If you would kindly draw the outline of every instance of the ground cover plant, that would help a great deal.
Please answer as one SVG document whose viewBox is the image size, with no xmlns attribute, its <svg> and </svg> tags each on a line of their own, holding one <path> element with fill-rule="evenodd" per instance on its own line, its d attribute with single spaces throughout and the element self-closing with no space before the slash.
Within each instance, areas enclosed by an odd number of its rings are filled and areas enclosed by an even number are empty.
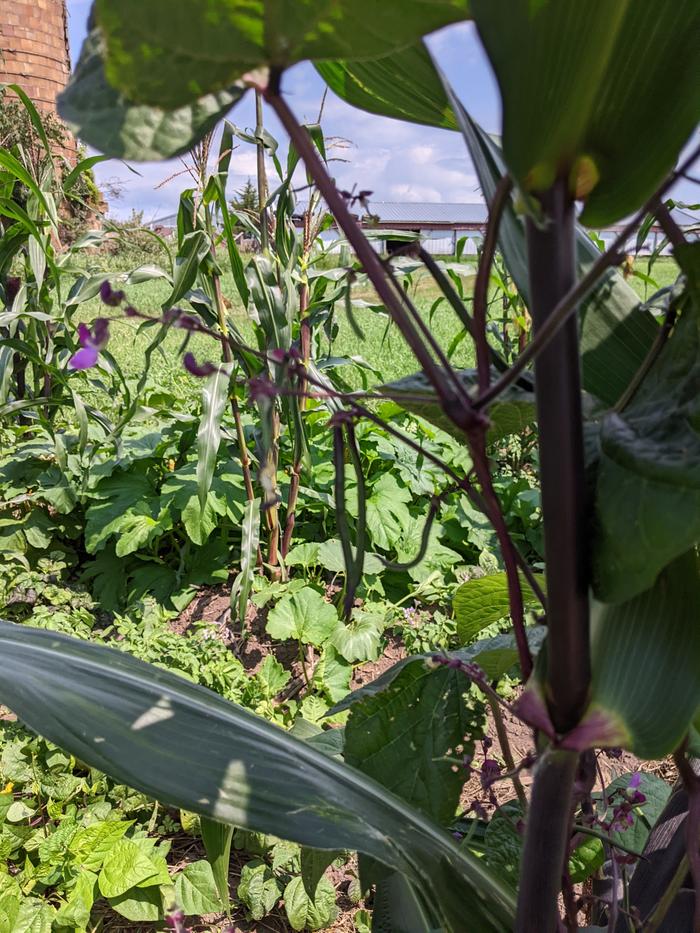
<svg viewBox="0 0 700 933">
<path fill-rule="evenodd" d="M 3 726 L 0 843 L 8 861 L 0 896 L 0 923 L 7 929 L 89 929 L 122 923 L 179 929 L 284 922 L 294 929 L 427 930 L 695 930 L 700 808 L 695 762 L 700 681 L 696 496 L 697 246 L 674 224 L 668 190 L 697 154 L 678 156 L 698 116 L 696 84 L 678 86 L 671 64 L 696 68 L 698 12 L 691 3 L 604 4 L 384 3 L 371 35 L 357 29 L 370 5 L 230 4 L 168 6 L 97 0 L 88 39 L 61 107 L 85 140 L 111 155 L 153 159 L 192 149 L 196 183 L 182 194 L 173 242 L 152 235 L 154 254 L 128 268 L 99 249 L 119 232 L 106 230 L 57 250 L 56 184 L 48 139 L 44 159 L 27 161 L 21 143 L 3 151 L 2 490 L 3 613 L 0 699 L 21 721 Z M 322 129 L 298 124 L 283 95 L 284 68 L 311 58 L 331 88 L 358 107 L 462 132 L 491 212 L 478 263 L 459 255 L 437 262 L 412 237 L 392 259 L 381 258 L 349 212 L 354 197 L 336 190 Z M 505 108 L 502 149 L 474 123 L 419 41 L 425 32 L 473 17 L 498 79 Z M 258 148 L 257 210 L 230 203 L 225 189 L 235 139 Z M 218 152 L 211 157 L 211 127 L 246 91 L 258 95 L 255 132 L 224 122 Z M 674 260 L 626 258 L 655 217 Z M 262 100 L 275 110 L 291 140 L 286 162 L 262 122 Z M 607 252 L 587 231 L 630 215 L 622 234 Z M 306 172 L 307 207 L 301 231 L 294 226 L 295 172 Z M 673 755 L 676 787 L 639 762 Z M 339 252 L 317 239 L 331 213 L 339 229 Z M 658 116 L 653 139 L 638 156 L 652 110 Z M 241 253 L 240 229 L 259 249 Z"/>
</svg>

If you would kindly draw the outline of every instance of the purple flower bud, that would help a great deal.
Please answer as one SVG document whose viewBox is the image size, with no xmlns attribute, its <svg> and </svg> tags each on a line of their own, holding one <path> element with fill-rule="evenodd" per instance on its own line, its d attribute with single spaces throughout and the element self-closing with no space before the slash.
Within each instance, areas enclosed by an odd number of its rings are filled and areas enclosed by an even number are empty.
<svg viewBox="0 0 700 933">
<path fill-rule="evenodd" d="M 635 772 L 631 777 L 628 785 L 628 789 L 635 790 L 639 788 L 641 784 L 641 777 L 642 777 L 640 772 Z"/>
<path fill-rule="evenodd" d="M 268 356 L 271 361 L 278 364 L 282 364 L 287 360 L 287 355 L 285 351 L 281 349 L 273 349 L 268 352 Z"/>
<path fill-rule="evenodd" d="M 181 927 L 185 920 L 185 915 L 183 911 L 177 908 L 166 915 L 165 920 L 166 925 L 172 929 L 177 929 Z"/>
<path fill-rule="evenodd" d="M 196 318 L 190 315 L 178 313 L 177 317 L 173 320 L 176 327 L 190 331 L 194 331 L 199 329 L 200 325 Z"/>
<path fill-rule="evenodd" d="M 495 780 L 497 780 L 501 773 L 501 769 L 499 765 L 495 760 L 486 758 L 484 761 L 481 768 L 480 777 L 481 783 L 484 790 L 488 790 Z"/>
<path fill-rule="evenodd" d="M 81 349 L 72 356 L 68 363 L 68 368 L 76 370 L 84 370 L 92 367 L 97 363 L 99 352 L 107 345 L 109 338 L 109 320 L 102 318 L 98 318 L 93 322 L 92 331 L 84 322 L 78 325 L 78 337 Z"/>
<path fill-rule="evenodd" d="M 129 304 L 124 310 L 124 315 L 127 317 L 135 317 L 139 316 L 138 310 Z"/>
<path fill-rule="evenodd" d="M 210 362 L 206 362 L 198 364 L 193 353 L 189 352 L 184 355 L 183 362 L 185 369 L 192 375 L 199 378 L 209 377 L 218 371 L 218 367 Z"/>
<path fill-rule="evenodd" d="M 124 300 L 126 296 L 123 291 L 117 291 L 113 290 L 109 282 L 106 280 L 100 285 L 100 297 L 103 303 L 111 307 L 118 307 Z"/>
</svg>

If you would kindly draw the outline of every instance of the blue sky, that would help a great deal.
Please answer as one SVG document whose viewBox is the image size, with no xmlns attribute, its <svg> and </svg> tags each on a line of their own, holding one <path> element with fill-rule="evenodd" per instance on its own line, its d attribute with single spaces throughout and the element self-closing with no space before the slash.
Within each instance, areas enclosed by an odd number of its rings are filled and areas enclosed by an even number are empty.
<svg viewBox="0 0 700 933">
<path fill-rule="evenodd" d="M 372 191 L 374 200 L 468 202 L 481 200 L 478 184 L 461 138 L 457 133 L 422 127 L 370 115 L 353 109 L 329 92 L 324 111 L 323 125 L 326 137 L 340 137 L 350 144 L 336 152 L 347 161 L 334 163 L 333 172 L 338 184 L 347 191 L 353 187 Z M 473 117 L 489 132 L 500 131 L 500 102 L 492 71 L 471 24 L 459 24 L 432 35 L 427 42 Z M 180 161 L 138 164 L 139 177 L 115 160 L 96 166 L 97 181 L 116 181 L 122 189 L 121 197 L 110 202 L 111 217 L 127 217 L 133 209 L 142 210 L 147 221 L 176 210 L 179 190 L 187 185 L 184 176 L 161 184 L 184 166 Z M 285 74 L 284 87 L 290 104 L 301 119 L 316 120 L 325 85 L 311 66 L 302 63 Z M 75 62 L 83 39 L 91 0 L 67 0 L 71 53 Z M 232 155 L 230 191 L 240 189 L 247 179 L 255 177 L 255 153 L 253 147 L 243 144 Z M 231 112 L 230 119 L 244 128 L 254 124 L 252 94 Z M 266 126 L 284 147 L 285 135 L 272 113 L 266 112 Z M 699 201 L 698 190 L 686 182 L 674 193 L 678 199 Z"/>
</svg>

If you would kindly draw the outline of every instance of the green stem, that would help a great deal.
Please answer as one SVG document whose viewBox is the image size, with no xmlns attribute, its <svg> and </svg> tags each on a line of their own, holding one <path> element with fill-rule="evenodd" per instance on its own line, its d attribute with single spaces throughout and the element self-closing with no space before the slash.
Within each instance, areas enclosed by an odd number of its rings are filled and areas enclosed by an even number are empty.
<svg viewBox="0 0 700 933">
<path fill-rule="evenodd" d="M 257 177 L 258 199 L 261 248 L 263 252 L 267 252 L 269 248 L 269 237 L 267 203 L 267 179 L 265 161 L 265 147 L 263 141 L 264 124 L 263 119 L 263 100 L 262 93 L 256 89 L 255 96 L 256 108 L 257 168 Z"/>
</svg>

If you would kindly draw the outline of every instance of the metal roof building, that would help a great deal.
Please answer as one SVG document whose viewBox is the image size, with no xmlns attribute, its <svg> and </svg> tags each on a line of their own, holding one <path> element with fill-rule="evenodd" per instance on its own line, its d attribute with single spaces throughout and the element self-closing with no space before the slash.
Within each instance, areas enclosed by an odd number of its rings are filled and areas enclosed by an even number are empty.
<svg viewBox="0 0 700 933">
<path fill-rule="evenodd" d="M 428 251 L 437 254 L 455 254 L 458 239 L 467 238 L 465 253 L 476 254 L 478 243 L 484 233 L 488 216 L 485 202 L 387 202 L 371 200 L 366 208 L 352 210 L 363 228 L 388 232 L 385 240 L 375 243 L 379 249 L 391 251 L 393 245 L 390 231 L 411 232 L 419 234 Z M 679 208 L 672 208 L 671 214 L 676 223 L 688 234 L 697 237 L 700 227 L 700 218 L 689 212 Z M 650 228 L 644 251 L 650 252 L 664 236 L 657 223 Z M 609 244 L 624 227 L 626 220 L 622 220 L 599 233 L 603 241 Z M 177 215 L 173 214 L 150 224 L 151 228 L 171 228 L 175 226 Z M 300 224 L 306 205 L 298 202 L 294 221 Z M 328 232 L 327 236 L 335 236 L 336 232 Z"/>
</svg>

